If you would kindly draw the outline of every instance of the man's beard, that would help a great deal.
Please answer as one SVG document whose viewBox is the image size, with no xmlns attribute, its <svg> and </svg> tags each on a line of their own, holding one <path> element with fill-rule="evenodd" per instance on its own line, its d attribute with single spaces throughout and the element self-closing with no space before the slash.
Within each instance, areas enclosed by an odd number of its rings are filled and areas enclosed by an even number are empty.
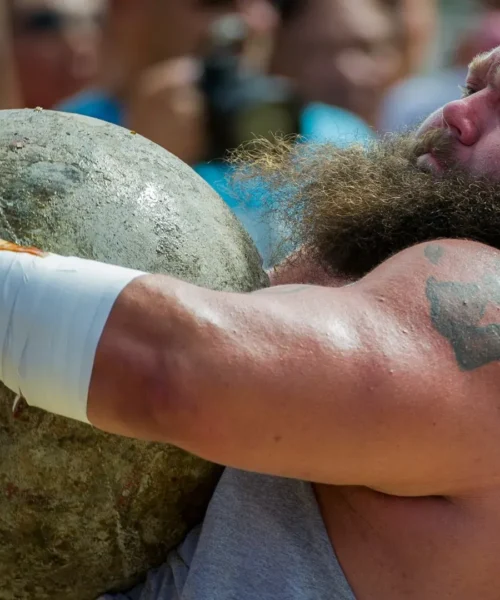
<svg viewBox="0 0 500 600">
<path fill-rule="evenodd" d="M 239 151 L 233 156 L 236 167 L 234 179 L 235 191 L 253 203 L 256 197 L 267 205 L 267 217 L 289 232 L 285 245 L 286 250 L 302 247 L 335 273 L 348 278 L 359 278 L 395 253 L 415 244 L 441 238 L 454 238 L 476 240 L 500 249 L 500 172 L 498 183 L 486 178 L 471 176 L 454 165 L 452 161 L 454 141 L 444 130 L 434 130 L 420 138 L 411 135 L 387 137 L 365 148 L 359 145 L 341 149 L 329 144 L 296 143 L 292 140 L 258 141 Z M 432 149 L 433 154 L 446 169 L 440 176 L 417 167 L 417 157 Z"/>
</svg>

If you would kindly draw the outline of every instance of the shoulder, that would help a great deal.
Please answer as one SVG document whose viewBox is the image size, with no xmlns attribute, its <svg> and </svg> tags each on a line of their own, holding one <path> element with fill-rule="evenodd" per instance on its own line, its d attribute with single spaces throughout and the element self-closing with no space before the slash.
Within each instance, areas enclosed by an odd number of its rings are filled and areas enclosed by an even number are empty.
<svg viewBox="0 0 500 600">
<path fill-rule="evenodd" d="M 396 254 L 377 267 L 362 279 L 371 284 L 389 277 L 401 277 L 407 282 L 430 274 L 453 277 L 469 277 L 482 271 L 494 269 L 498 266 L 500 275 L 500 251 L 492 247 L 476 242 L 452 239 L 443 239 L 422 243 L 408 248 Z M 281 263 L 270 270 L 269 274 L 272 285 L 305 284 L 333 287 L 338 287 L 354 281 L 327 270 L 320 264 L 311 252 L 305 249 L 300 249 L 291 255 Z"/>
<path fill-rule="evenodd" d="M 453 291 L 457 298 L 462 297 L 466 292 L 470 294 L 474 293 L 486 302 L 493 293 L 497 299 L 497 288 L 500 284 L 500 252 L 495 248 L 476 242 L 464 240 L 443 239 L 423 243 L 410 247 L 396 254 L 377 267 L 354 286 L 360 289 L 389 295 L 392 301 L 407 304 L 433 301 L 434 291 L 438 289 Z M 469 306 L 463 303 L 463 311 L 468 310 Z"/>
<path fill-rule="evenodd" d="M 443 277 L 448 276 L 466 280 L 476 277 L 482 273 L 498 269 L 500 275 L 500 251 L 490 246 L 475 241 L 452 239 L 442 239 L 422 243 L 408 248 L 391 257 L 366 277 L 370 278 L 385 273 L 402 273 L 406 279 L 428 273 L 434 273 Z"/>
<path fill-rule="evenodd" d="M 364 419 L 363 442 L 372 431 L 376 450 L 394 458 L 385 473 L 367 473 L 365 483 L 382 491 L 402 495 L 463 494 L 465 486 L 478 487 L 491 484 L 492 476 L 500 478 L 500 464 L 498 459 L 500 364 L 500 253 L 495 249 L 478 243 L 459 240 L 437 240 L 410 247 L 396 254 L 353 285 L 334 290 L 323 287 L 312 287 L 307 294 L 287 294 L 279 296 L 281 314 L 286 314 L 286 323 L 293 323 L 293 335 L 303 331 L 303 323 L 313 324 L 306 329 L 309 343 L 311 331 L 318 332 L 314 347 L 314 360 L 310 367 L 317 381 L 331 381 L 329 373 L 335 373 L 336 398 L 344 398 L 353 411 L 353 418 Z M 303 269 L 308 273 L 307 254 L 300 255 Z M 298 347 L 304 342 L 297 336 L 292 345 Z M 290 318 L 289 306 L 294 309 L 295 320 Z M 301 278 L 297 272 L 287 280 Z"/>
<path fill-rule="evenodd" d="M 440 240 L 417 245 L 399 253 L 381 265 L 356 285 L 362 296 L 368 297 L 370 301 L 382 299 L 400 321 L 416 328 L 419 338 L 428 340 L 435 349 L 440 348 L 456 368 L 463 372 L 475 370 L 500 361 L 500 262 L 500 251 L 480 243 L 457 240 Z"/>
</svg>

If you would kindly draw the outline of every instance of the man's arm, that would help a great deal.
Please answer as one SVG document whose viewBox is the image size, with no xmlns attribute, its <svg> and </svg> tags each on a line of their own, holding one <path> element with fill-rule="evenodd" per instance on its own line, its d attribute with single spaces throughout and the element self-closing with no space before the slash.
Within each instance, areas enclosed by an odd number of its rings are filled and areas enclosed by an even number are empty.
<svg viewBox="0 0 500 600">
<path fill-rule="evenodd" d="M 368 486 L 388 493 L 404 495 L 457 494 L 500 476 L 498 464 L 499 411 L 497 406 L 500 351 L 500 261 L 498 253 L 477 244 L 452 240 L 418 246 L 398 254 L 353 286 L 336 289 L 295 286 L 271 289 L 250 295 L 211 292 L 161 276 L 142 277 L 127 287 L 117 300 L 98 346 L 89 394 L 88 417 L 95 426 L 111 432 L 171 443 L 216 462 L 239 468 L 333 484 Z"/>
</svg>

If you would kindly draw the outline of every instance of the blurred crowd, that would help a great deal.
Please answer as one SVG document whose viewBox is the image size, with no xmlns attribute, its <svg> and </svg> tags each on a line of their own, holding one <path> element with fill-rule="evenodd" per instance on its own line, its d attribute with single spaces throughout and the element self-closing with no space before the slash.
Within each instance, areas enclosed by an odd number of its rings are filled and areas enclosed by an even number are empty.
<svg viewBox="0 0 500 600">
<path fill-rule="evenodd" d="M 344 145 L 355 141 L 363 143 L 382 132 L 397 132 L 413 127 L 435 108 L 459 96 L 469 61 L 478 53 L 500 45 L 500 1 L 477 0 L 474 18 L 456 39 L 454 50 L 437 72 L 425 70 L 438 27 L 439 7 L 438 0 L 0 0 L 0 108 L 39 107 L 83 114 L 124 126 L 153 140 L 194 167 L 230 204 L 253 236 L 266 262 L 270 262 L 274 226 L 265 223 L 259 206 L 240 206 L 226 187 L 227 164 L 223 160 L 228 151 L 256 135 L 297 134 L 304 138 Z"/>
</svg>

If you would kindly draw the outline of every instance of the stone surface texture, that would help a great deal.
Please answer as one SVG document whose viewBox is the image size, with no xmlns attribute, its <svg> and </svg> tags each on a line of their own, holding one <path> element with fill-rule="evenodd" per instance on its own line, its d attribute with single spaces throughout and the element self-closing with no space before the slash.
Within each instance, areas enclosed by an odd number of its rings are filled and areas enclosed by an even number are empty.
<svg viewBox="0 0 500 600">
<path fill-rule="evenodd" d="M 172 447 L 139 442 L 104 434 L 92 428 L 29 408 L 23 403 L 13 412 L 13 394 L 0 386 L 0 600 L 94 600 L 102 591 L 124 589 L 139 580 L 147 569 L 162 562 L 168 550 L 180 541 L 190 527 L 200 521 L 220 470 Z M 36 110 L 0 111 L 0 238 L 67 255 L 75 255 L 156 273 L 166 273 L 217 290 L 249 291 L 268 284 L 258 255 L 248 236 L 218 196 L 188 167 L 164 150 L 132 132 L 88 118 Z"/>
</svg>

